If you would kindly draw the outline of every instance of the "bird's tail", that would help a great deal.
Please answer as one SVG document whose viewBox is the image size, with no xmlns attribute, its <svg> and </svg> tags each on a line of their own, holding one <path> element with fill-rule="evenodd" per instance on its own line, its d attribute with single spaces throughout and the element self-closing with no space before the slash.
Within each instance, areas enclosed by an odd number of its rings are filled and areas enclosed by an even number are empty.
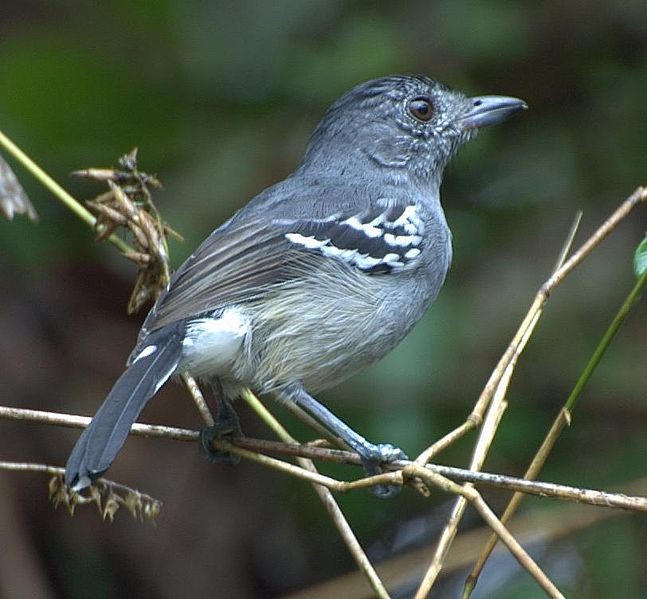
<svg viewBox="0 0 647 599">
<path fill-rule="evenodd" d="M 162 331 L 149 336 L 145 347 L 135 355 L 132 362 L 116 382 L 89 425 L 83 432 L 74 447 L 66 464 L 65 481 L 69 487 L 79 490 L 87 486 L 109 468 L 125 442 L 131 427 L 147 403 L 176 370 L 181 357 L 182 349 L 181 337 L 175 332 Z"/>
</svg>

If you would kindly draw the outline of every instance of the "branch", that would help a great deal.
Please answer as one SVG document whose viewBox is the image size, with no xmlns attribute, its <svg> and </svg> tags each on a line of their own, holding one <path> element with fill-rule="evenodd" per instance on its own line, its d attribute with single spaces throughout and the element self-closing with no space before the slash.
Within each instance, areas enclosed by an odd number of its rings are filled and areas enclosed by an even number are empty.
<svg viewBox="0 0 647 599">
<path fill-rule="evenodd" d="M 351 527 L 329 489 L 319 484 L 314 484 L 313 487 L 323 504 L 360 570 L 364 574 L 376 596 L 388 599 L 388 594 L 376 571 L 360 544 Z M 250 390 L 245 389 L 242 396 L 245 401 L 259 414 L 281 440 L 287 443 L 295 443 L 295 440 L 287 431 L 265 408 L 254 394 Z M 315 466 L 312 461 L 306 458 L 299 458 L 298 463 L 306 470 L 314 474 L 318 474 Z"/>
<path fill-rule="evenodd" d="M 640 297 L 641 292 L 647 284 L 647 270 L 639 278 L 608 327 L 575 385 L 563 407 L 559 412 L 545 438 L 524 475 L 524 479 L 535 479 L 541 471 L 551 451 L 565 427 L 570 426 L 572 419 L 572 412 L 585 387 L 624 321 Z M 464 596 L 469 597 L 488 558 L 495 546 L 497 541 L 495 537 L 491 536 L 474 566 L 466 581 L 465 586 Z M 511 499 L 501 518 L 504 523 L 510 520 L 520 505 L 523 498 L 523 493 L 516 492 Z"/>
<path fill-rule="evenodd" d="M 471 503 L 484 520 L 497 536 L 507 547 L 523 568 L 527 570 L 545 592 L 552 598 L 564 598 L 560 592 L 497 517 L 473 486 L 468 485 L 460 486 L 446 478 L 431 472 L 417 464 L 413 464 L 405 470 L 405 475 L 420 478 L 448 492 L 460 495 L 462 499 Z M 443 566 L 444 558 L 442 552 L 436 551 L 424 579 L 428 577 L 435 579 Z M 428 596 L 430 589 L 422 582 L 415 596 L 416 599 L 424 599 Z M 439 541 L 439 546 L 443 545 L 444 536 L 454 536 L 454 527 L 446 526 Z M 455 509 L 452 515 L 457 513 Z"/>
<path fill-rule="evenodd" d="M 489 409 L 487 419 L 497 423 L 504 408 L 504 398 L 515 364 L 531 335 L 542 313 L 544 305 L 553 291 L 618 225 L 638 203 L 647 200 L 647 189 L 639 186 L 565 263 L 558 268 L 540 288 L 527 314 L 489 379 L 468 419 L 460 428 L 461 435 L 482 423 L 484 412 Z M 426 596 L 431 589 L 438 574 L 435 564 L 443 562 L 448 552 L 467 504 L 465 497 L 458 498 L 442 535 L 431 564 L 419 588 L 418 596 Z M 481 430 L 470 466 L 471 470 L 480 470 L 493 438 L 493 430 Z M 442 438 L 417 458 L 416 464 L 424 464 L 441 448 L 447 447 Z M 451 439 L 457 438 L 455 430 Z M 563 251 L 558 264 L 565 255 Z"/>
<path fill-rule="evenodd" d="M 600 524 L 624 517 L 624 513 L 617 510 L 589 510 L 573 504 L 560 504 L 550 509 L 535 510 L 517 516 L 510 524 L 510 530 L 523 545 L 529 547 L 542 548 L 568 536 Z M 400 552 L 378 563 L 377 568 L 380 575 L 390 589 L 408 589 L 412 583 L 427 566 L 429 554 L 433 551 L 433 543 Z M 291 594 L 284 599 L 328 599 L 332 597 L 362 597 L 366 594 L 363 589 L 364 581 L 357 572 L 349 572 L 326 580 Z M 478 557 L 479 548 L 485 543 L 492 531 L 486 526 L 459 533 L 443 566 L 444 574 L 458 573 L 469 567 Z M 624 493 L 643 493 L 647 488 L 647 479 L 642 478 L 623 487 Z"/>
<path fill-rule="evenodd" d="M 265 454 L 272 454 L 320 460 L 333 463 L 360 466 L 361 461 L 357 453 L 310 444 L 300 444 L 294 441 L 284 442 L 241 437 L 233 439 L 213 441 L 216 449 L 235 452 L 243 457 L 282 471 L 296 477 L 325 486 L 336 491 L 345 493 L 360 487 L 373 486 L 375 477 L 366 477 L 349 482 L 336 480 L 272 458 Z M 534 481 L 493 473 L 482 472 L 435 464 L 426 464 L 427 469 L 457 482 L 481 484 L 494 488 L 521 492 L 545 498 L 557 499 L 603 507 L 609 507 L 641 512 L 647 512 L 647 498 L 574 487 L 552 483 Z M 91 418 L 87 417 L 19 408 L 0 407 L 0 419 L 20 420 L 82 429 L 89 424 Z M 193 442 L 199 440 L 199 431 L 161 425 L 135 423 L 131 428 L 131 434 L 138 436 Z M 396 472 L 408 467 L 415 462 L 403 460 L 388 465 Z M 42 472 L 59 473 L 62 469 L 52 466 L 41 465 Z M 17 466 L 3 467 L 13 462 L 0 462 L 0 469 L 20 470 Z M 397 484 L 397 480 L 392 477 L 388 481 Z"/>
</svg>

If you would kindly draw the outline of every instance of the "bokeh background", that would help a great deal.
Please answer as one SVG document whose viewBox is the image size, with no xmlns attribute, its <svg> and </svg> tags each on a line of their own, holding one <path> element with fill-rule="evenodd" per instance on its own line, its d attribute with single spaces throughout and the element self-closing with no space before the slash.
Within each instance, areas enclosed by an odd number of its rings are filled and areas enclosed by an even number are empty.
<svg viewBox="0 0 647 599">
<path fill-rule="evenodd" d="M 101 189 L 69 178 L 68 172 L 81 167 L 114 165 L 118 156 L 138 145 L 141 168 L 157 173 L 165 186 L 156 199 L 165 217 L 186 239 L 171 246 L 173 262 L 177 266 L 206 235 L 258 191 L 289 173 L 301 156 L 309 134 L 328 104 L 359 81 L 394 72 L 422 72 L 471 94 L 512 94 L 524 98 L 531 109 L 465 146 L 446 174 L 442 198 L 454 236 L 455 260 L 442 295 L 418 327 L 389 358 L 321 397 L 341 416 L 371 439 L 394 442 L 413 455 L 464 419 L 539 286 L 551 270 L 577 208 L 585 210 L 579 240 L 594 229 L 638 184 L 647 183 L 647 5 L 642 0 L 435 2 L 305 0 L 213 2 L 190 0 L 111 0 L 104 2 L 24 0 L 0 6 L 0 127 L 78 198 L 89 198 Z M 109 476 L 164 500 L 156 527 L 135 522 L 122 510 L 113 524 L 102 522 L 93 508 L 80 509 L 74 518 L 48 504 L 45 476 L 0 472 L 0 594 L 4 597 L 276 597 L 353 570 L 353 563 L 310 487 L 246 462 L 235 467 L 211 465 L 189 444 L 131 439 Z M 92 232 L 12 162 L 41 217 L 37 227 L 22 218 L 0 224 L 0 404 L 91 415 L 122 368 L 143 317 L 124 315 L 135 269 L 107 245 L 94 245 Z M 513 379 L 509 406 L 486 469 L 520 475 L 633 282 L 631 258 L 647 224 L 644 207 L 619 228 L 554 295 Z M 647 475 L 647 312 L 644 301 L 631 315 L 578 405 L 571 428 L 565 431 L 542 476 L 543 480 L 617 490 Z M 549 514 L 563 529 L 553 542 L 530 543 L 528 547 L 566 594 L 573 597 L 647 596 L 647 520 L 628 514 L 608 520 L 596 507 L 577 508 L 600 521 L 576 531 L 557 503 L 530 499 L 523 511 Z M 430 502 L 409 491 L 383 503 L 362 492 L 339 498 L 369 556 L 379 561 L 431 543 L 448 513 L 449 499 L 438 491 Z M 42 425 L 0 421 L 0 459 L 63 464 L 79 432 Z M 540 597 L 541 593 L 504 553 L 477 590 L 476 597 Z M 144 412 L 143 421 L 199 428 L 199 417 L 180 387 L 170 385 Z M 441 456 L 445 464 L 466 465 L 473 436 Z M 449 571 L 436 597 L 455 596 L 465 572 Z M 251 437 L 271 434 L 241 405 L 243 428 Z M 306 440 L 310 434 L 277 408 L 287 427 Z M 499 509 L 507 496 L 487 491 L 490 504 Z M 482 526 L 476 515 L 468 515 L 462 529 Z M 395 595 L 407 597 L 412 589 L 404 585 Z M 340 476 L 353 476 L 354 470 L 332 470 Z"/>
</svg>

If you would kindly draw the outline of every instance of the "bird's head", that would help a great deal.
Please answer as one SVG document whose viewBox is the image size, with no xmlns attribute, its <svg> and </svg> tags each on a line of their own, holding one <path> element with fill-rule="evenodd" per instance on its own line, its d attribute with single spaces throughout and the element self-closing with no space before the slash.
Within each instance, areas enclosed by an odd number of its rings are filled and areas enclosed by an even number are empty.
<svg viewBox="0 0 647 599">
<path fill-rule="evenodd" d="M 331 106 L 314 131 L 302 165 L 328 170 L 333 177 L 344 174 L 349 170 L 356 171 L 363 161 L 372 163 L 394 177 L 412 176 L 419 180 L 439 184 L 443 169 L 460 146 L 474 136 L 480 128 L 501 122 L 513 113 L 526 108 L 525 102 L 517 98 L 501 96 L 469 97 L 425 76 L 411 76 L 397 75 L 372 80 L 357 86 L 344 95 Z"/>
</svg>

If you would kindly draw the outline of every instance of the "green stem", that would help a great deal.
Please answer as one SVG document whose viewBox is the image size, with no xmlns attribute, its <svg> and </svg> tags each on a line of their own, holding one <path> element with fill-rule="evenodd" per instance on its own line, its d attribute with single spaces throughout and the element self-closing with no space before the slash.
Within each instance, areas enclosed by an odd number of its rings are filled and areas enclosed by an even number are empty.
<svg viewBox="0 0 647 599">
<path fill-rule="evenodd" d="M 570 412 L 574 407 L 576 402 L 617 332 L 635 304 L 639 301 L 641 293 L 647 282 L 647 272 L 645 272 L 637 281 L 634 287 L 629 294 L 609 326 L 575 385 L 564 406 L 566 410 Z"/>
<path fill-rule="evenodd" d="M 0 144 L 9 153 L 46 188 L 68 208 L 89 226 L 94 227 L 96 222 L 95 217 L 80 203 L 66 191 L 32 160 L 0 130 Z M 125 253 L 131 251 L 130 246 L 114 234 L 109 237 L 109 241 L 121 251 Z"/>
<path fill-rule="evenodd" d="M 281 424 L 249 388 L 245 388 L 242 393 L 242 397 L 252 408 L 257 414 L 283 442 L 290 443 L 298 443 Z"/>
</svg>

